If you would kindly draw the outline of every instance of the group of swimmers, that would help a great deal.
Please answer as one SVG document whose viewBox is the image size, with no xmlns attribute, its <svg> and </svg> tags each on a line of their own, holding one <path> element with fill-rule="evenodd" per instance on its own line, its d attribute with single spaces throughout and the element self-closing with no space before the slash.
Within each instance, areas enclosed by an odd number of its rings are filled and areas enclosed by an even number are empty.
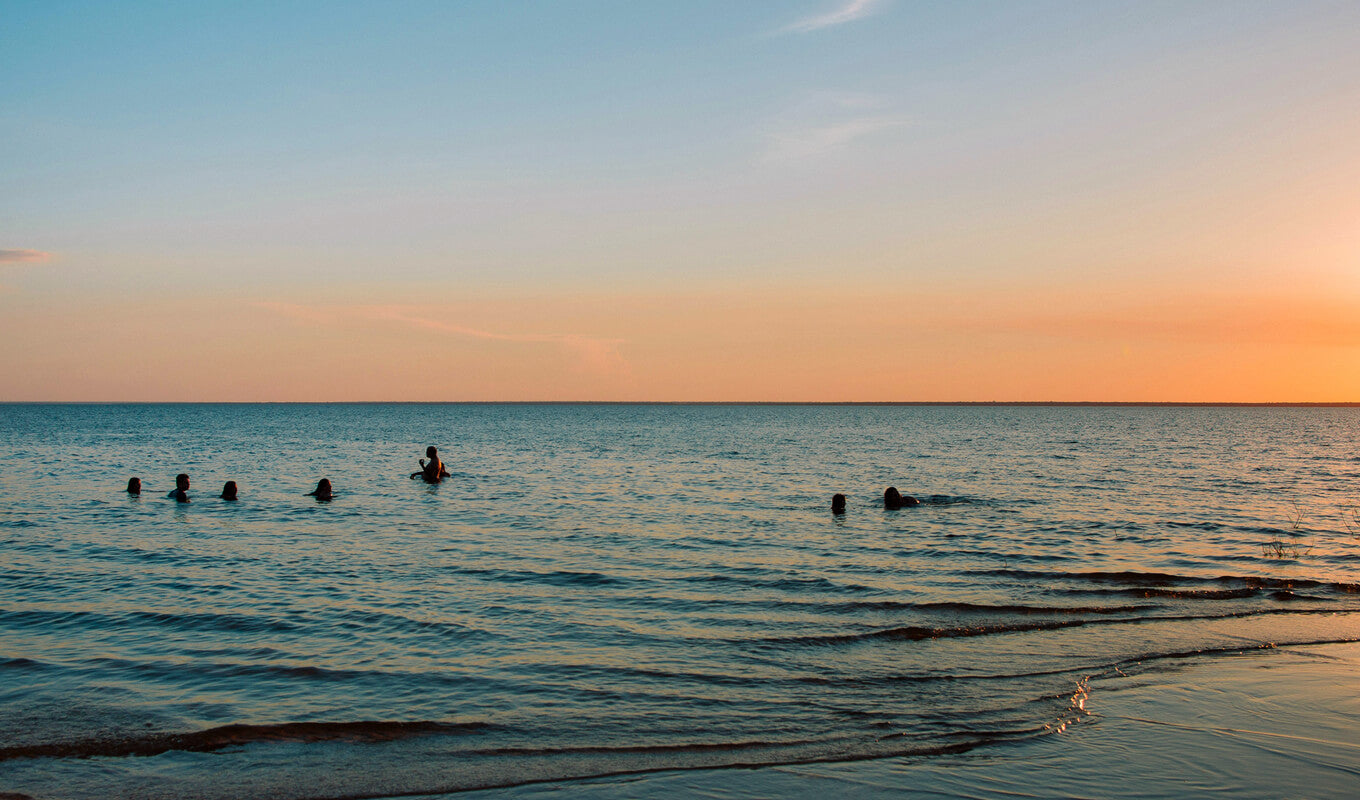
<svg viewBox="0 0 1360 800">
<path fill-rule="evenodd" d="M 410 474 L 411 479 L 419 478 L 430 484 L 440 483 L 443 478 L 452 476 L 438 456 L 437 448 L 433 445 L 426 448 L 426 458 L 419 460 L 421 469 Z M 888 487 L 884 493 L 884 508 L 891 510 L 919 506 L 920 502 L 913 496 L 903 495 L 894 487 Z M 190 478 L 185 472 L 176 475 L 176 488 L 166 496 L 181 503 L 191 502 L 188 493 Z M 330 479 L 322 478 L 312 492 L 306 493 L 320 501 L 329 501 L 334 498 Z M 220 498 L 227 501 L 237 501 L 238 488 L 235 481 L 227 481 L 224 485 Z M 834 514 L 844 514 L 846 510 L 846 496 L 837 492 L 832 498 L 831 509 Z M 140 477 L 133 477 L 128 480 L 127 494 L 140 497 L 142 487 Z"/>
<path fill-rule="evenodd" d="M 894 487 L 888 487 L 884 493 L 884 509 L 894 510 L 903 508 L 919 506 L 920 502 L 913 496 L 900 494 L 899 490 Z M 842 494 L 837 493 L 832 497 L 831 508 L 833 514 L 844 514 L 846 510 L 846 497 Z"/>
<path fill-rule="evenodd" d="M 431 446 L 426 449 L 427 458 L 419 460 L 421 470 L 411 473 L 411 479 L 421 478 L 428 483 L 440 483 L 443 478 L 451 476 L 438 456 L 437 447 Z M 166 497 L 181 503 L 191 502 L 188 493 L 190 486 L 190 479 L 187 473 L 181 473 L 176 476 L 175 487 Z M 321 478 L 314 490 L 306 495 L 314 497 L 318 501 L 329 501 L 333 499 L 333 489 L 329 479 Z M 238 489 L 236 481 L 226 481 L 220 496 L 221 500 L 232 501 L 238 500 Z M 142 492 L 142 483 L 140 477 L 131 477 L 128 481 L 126 492 L 130 495 L 139 497 Z"/>
<path fill-rule="evenodd" d="M 188 492 L 190 486 L 190 479 L 187 473 L 180 473 L 175 478 L 176 488 L 167 494 L 167 498 L 172 499 L 180 503 L 187 503 L 191 501 Z M 328 501 L 334 498 L 330 481 L 323 478 L 318 483 L 316 489 L 307 494 L 313 496 L 319 501 Z M 237 482 L 229 480 L 225 482 L 220 499 L 228 501 L 236 501 L 238 497 L 238 491 Z M 139 477 L 131 477 L 128 481 L 126 492 L 130 495 L 139 497 L 142 492 L 142 484 Z"/>
</svg>

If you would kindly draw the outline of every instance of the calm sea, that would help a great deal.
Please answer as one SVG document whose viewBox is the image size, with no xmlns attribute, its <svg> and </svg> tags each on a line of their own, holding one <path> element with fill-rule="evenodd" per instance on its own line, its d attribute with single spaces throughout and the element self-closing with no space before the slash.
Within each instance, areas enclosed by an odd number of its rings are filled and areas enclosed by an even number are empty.
<svg viewBox="0 0 1360 800">
<path fill-rule="evenodd" d="M 1304 408 L 454 405 L 0 405 L 0 791 L 43 797 L 361 797 L 450 790 L 626 771 L 954 752 L 1055 734 L 1082 716 L 1086 683 L 1188 655 L 1360 638 L 1360 408 Z M 453 476 L 435 487 L 408 478 L 427 445 L 438 445 Z M 889 484 L 924 501 L 919 508 L 885 511 L 880 496 Z M 192 503 L 167 500 L 176 472 L 190 473 Z M 324 476 L 336 486 L 332 503 L 304 496 Z M 240 484 L 239 502 L 217 499 L 225 480 Z M 843 517 L 828 511 L 833 492 L 850 498 Z M 123 491 L 130 475 L 145 483 L 140 499 Z"/>
</svg>

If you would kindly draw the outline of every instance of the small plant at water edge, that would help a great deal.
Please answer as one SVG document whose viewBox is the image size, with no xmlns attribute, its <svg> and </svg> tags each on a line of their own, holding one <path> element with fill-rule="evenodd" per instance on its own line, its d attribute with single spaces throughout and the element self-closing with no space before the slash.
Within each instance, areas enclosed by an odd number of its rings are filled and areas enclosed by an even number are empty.
<svg viewBox="0 0 1360 800">
<path fill-rule="evenodd" d="M 1263 555 L 1268 558 L 1296 560 L 1306 555 L 1312 550 L 1312 546 L 1301 542 L 1289 542 L 1282 539 L 1277 535 L 1261 546 Z"/>
</svg>

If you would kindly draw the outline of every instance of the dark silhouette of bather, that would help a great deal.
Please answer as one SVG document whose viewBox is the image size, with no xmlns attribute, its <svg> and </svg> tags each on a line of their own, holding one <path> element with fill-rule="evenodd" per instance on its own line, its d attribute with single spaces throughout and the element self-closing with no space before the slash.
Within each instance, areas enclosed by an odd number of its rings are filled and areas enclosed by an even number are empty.
<svg viewBox="0 0 1360 800">
<path fill-rule="evenodd" d="M 132 477 L 128 479 L 127 490 L 127 494 L 135 496 L 140 496 L 142 488 L 140 478 L 136 477 Z"/>
<path fill-rule="evenodd" d="M 332 487 L 329 479 L 320 479 L 315 490 L 307 494 L 315 497 L 317 501 L 329 501 L 333 499 Z"/>
<path fill-rule="evenodd" d="M 846 497 L 842 494 L 838 493 L 833 495 L 831 503 L 831 510 L 833 514 L 844 514 L 846 509 Z"/>
<path fill-rule="evenodd" d="M 914 496 L 902 496 L 895 487 L 889 487 L 884 494 L 884 504 L 886 509 L 898 509 L 906 507 L 914 507 L 919 505 L 919 501 Z"/>
<path fill-rule="evenodd" d="M 421 471 L 411 473 L 410 478 L 414 479 L 420 477 L 428 483 L 439 483 L 443 478 L 451 475 L 447 470 L 438 456 L 437 448 L 432 445 L 426 448 L 427 459 L 420 459 Z"/>
<path fill-rule="evenodd" d="M 167 497 L 181 503 L 186 503 L 191 501 L 186 491 L 190 488 L 190 482 L 189 477 L 186 473 L 181 473 L 176 476 L 176 488 L 167 495 Z"/>
<path fill-rule="evenodd" d="M 235 481 L 227 481 L 224 485 L 221 496 L 220 494 L 221 499 L 231 501 L 235 501 L 238 499 L 237 494 L 238 489 Z"/>
</svg>

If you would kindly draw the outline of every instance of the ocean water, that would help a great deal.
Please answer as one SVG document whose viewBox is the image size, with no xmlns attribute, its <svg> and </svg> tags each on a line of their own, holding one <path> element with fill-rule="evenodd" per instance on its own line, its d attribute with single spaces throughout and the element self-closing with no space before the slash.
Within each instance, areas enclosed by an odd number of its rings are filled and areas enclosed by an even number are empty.
<svg viewBox="0 0 1360 800">
<path fill-rule="evenodd" d="M 1213 659 L 1279 645 L 1360 640 L 1360 408 L 533 405 L 0 405 L 0 793 L 59 798 L 332 798 L 428 793 L 645 770 L 945 755 L 1056 736 L 1083 717 L 1086 687 L 1190 656 Z M 427 445 L 436 444 L 453 476 L 436 487 L 408 478 Z M 885 511 L 880 496 L 889 484 L 922 500 L 920 507 Z M 167 500 L 176 472 L 191 474 L 190 504 Z M 323 476 L 336 486 L 329 504 L 305 496 Z M 217 499 L 224 480 L 239 482 L 239 502 Z M 849 497 L 844 516 L 828 511 L 833 492 Z M 123 491 L 134 474 L 145 483 L 140 499 Z"/>
</svg>

